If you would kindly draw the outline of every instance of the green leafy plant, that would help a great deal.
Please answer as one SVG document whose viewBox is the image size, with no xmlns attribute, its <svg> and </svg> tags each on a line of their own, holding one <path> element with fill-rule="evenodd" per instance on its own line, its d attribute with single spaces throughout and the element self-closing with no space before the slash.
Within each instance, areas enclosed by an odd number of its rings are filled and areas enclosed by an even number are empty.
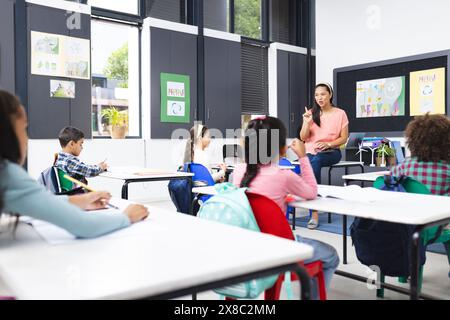
<svg viewBox="0 0 450 320">
<path fill-rule="evenodd" d="M 102 110 L 102 117 L 106 119 L 111 126 L 128 126 L 128 113 L 125 111 L 120 111 L 116 108 L 112 106 L 112 107 Z"/>
<path fill-rule="evenodd" d="M 395 150 L 387 145 L 385 144 L 381 146 L 376 150 L 376 152 L 378 157 L 382 157 L 384 153 L 385 158 L 386 157 L 393 157 L 395 154 Z"/>
</svg>

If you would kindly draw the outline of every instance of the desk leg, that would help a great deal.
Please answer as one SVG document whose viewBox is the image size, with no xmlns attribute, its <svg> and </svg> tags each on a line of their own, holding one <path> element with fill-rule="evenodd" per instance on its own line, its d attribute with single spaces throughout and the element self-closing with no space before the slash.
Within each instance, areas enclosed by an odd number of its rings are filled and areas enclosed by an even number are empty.
<svg viewBox="0 0 450 320">
<path fill-rule="evenodd" d="M 410 295 L 410 300 L 418 300 L 419 296 L 419 280 L 420 258 L 420 249 L 419 251 L 420 243 L 420 231 L 416 230 L 412 236 L 411 259 L 411 272 Z"/>
<path fill-rule="evenodd" d="M 122 199 L 123 199 L 127 200 L 128 198 L 128 186 L 129 182 L 127 181 L 125 181 L 122 187 Z"/>
<path fill-rule="evenodd" d="M 334 167 L 329 167 L 328 176 L 328 185 L 331 185 L 331 172 L 333 168 Z M 333 222 L 331 220 L 331 214 L 332 213 L 328 212 L 328 223 L 329 223 Z"/>
<path fill-rule="evenodd" d="M 292 229 L 295 230 L 296 228 L 296 213 L 295 208 L 292 209 L 294 209 L 293 213 L 292 222 Z"/>
<path fill-rule="evenodd" d="M 342 216 L 343 220 L 343 264 L 347 264 L 347 216 L 345 215 Z"/>
<path fill-rule="evenodd" d="M 364 165 L 360 165 L 361 171 L 361 173 L 365 173 Z M 361 187 L 364 187 L 364 181 L 361 181 Z"/>
</svg>

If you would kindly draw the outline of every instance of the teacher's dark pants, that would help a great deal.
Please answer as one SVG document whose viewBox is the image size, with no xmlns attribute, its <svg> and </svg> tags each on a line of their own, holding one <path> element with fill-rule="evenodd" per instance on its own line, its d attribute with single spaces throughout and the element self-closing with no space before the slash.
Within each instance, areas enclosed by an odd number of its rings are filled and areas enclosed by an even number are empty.
<svg viewBox="0 0 450 320">
<path fill-rule="evenodd" d="M 341 160 L 342 156 L 340 149 L 336 149 L 332 152 L 328 152 L 318 153 L 314 155 L 308 153 L 307 155 L 310 161 L 316 180 L 318 184 L 321 184 L 321 171 L 322 167 L 325 167 L 330 166 L 337 163 Z"/>
</svg>

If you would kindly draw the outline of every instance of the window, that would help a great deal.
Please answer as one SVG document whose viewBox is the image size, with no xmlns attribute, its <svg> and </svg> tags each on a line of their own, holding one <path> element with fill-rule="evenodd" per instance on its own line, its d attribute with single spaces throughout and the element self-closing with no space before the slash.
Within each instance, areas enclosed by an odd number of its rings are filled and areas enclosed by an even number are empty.
<svg viewBox="0 0 450 320">
<path fill-rule="evenodd" d="M 242 114 L 251 115 L 255 115 L 268 114 L 268 48 L 260 45 L 241 43 L 241 68 L 242 86 L 241 90 Z"/>
<path fill-rule="evenodd" d="M 239 34 L 243 36 L 256 39 L 262 39 L 261 16 L 261 0 L 234 0 L 235 12 L 235 33 Z"/>
<path fill-rule="evenodd" d="M 204 2 L 204 27 L 207 28 L 227 32 L 229 32 L 229 0 L 209 0 Z"/>
<path fill-rule="evenodd" d="M 299 7 L 301 3 L 295 0 L 278 0 L 271 2 L 270 23 L 270 40 L 275 42 L 279 42 L 289 44 L 296 45 L 297 41 L 297 14 L 299 11 L 298 5 Z"/>
<path fill-rule="evenodd" d="M 146 16 L 180 23 L 186 23 L 186 0 L 146 0 Z"/>
<path fill-rule="evenodd" d="M 94 7 L 102 8 L 111 10 L 121 12 L 137 15 L 139 14 L 139 0 L 88 0 L 88 4 Z"/>
<path fill-rule="evenodd" d="M 121 24 L 96 20 L 92 20 L 91 42 L 92 48 L 92 114 L 93 136 L 110 136 L 108 125 L 108 120 L 102 116 L 106 110 L 113 107 L 120 112 L 122 120 L 128 123 L 128 136 L 140 136 L 140 106 L 139 89 L 140 85 L 139 72 L 139 32 L 137 27 Z M 111 35 L 114 35 L 114 41 L 111 41 Z"/>
</svg>

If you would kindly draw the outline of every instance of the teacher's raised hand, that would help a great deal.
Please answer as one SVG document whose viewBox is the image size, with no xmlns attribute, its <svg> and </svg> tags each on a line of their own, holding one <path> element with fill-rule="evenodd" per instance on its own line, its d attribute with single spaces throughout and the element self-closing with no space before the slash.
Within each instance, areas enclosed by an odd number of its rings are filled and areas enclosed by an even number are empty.
<svg viewBox="0 0 450 320">
<path fill-rule="evenodd" d="M 306 108 L 308 107 L 305 107 L 305 113 L 303 115 L 303 119 L 304 123 L 307 123 L 305 124 L 310 125 L 312 121 L 312 116 L 311 111 Z"/>
</svg>

